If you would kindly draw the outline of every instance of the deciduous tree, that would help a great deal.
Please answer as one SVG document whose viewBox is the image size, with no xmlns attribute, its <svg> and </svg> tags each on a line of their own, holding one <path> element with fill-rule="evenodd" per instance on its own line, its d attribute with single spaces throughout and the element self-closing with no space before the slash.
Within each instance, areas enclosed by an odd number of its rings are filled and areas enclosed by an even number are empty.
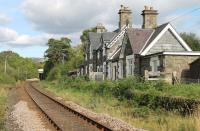
<svg viewBox="0 0 200 131">
<path fill-rule="evenodd" d="M 190 47 L 193 51 L 200 51 L 200 38 L 198 38 L 196 34 L 192 33 L 184 33 L 186 32 L 180 34 L 181 36 Z"/>
</svg>

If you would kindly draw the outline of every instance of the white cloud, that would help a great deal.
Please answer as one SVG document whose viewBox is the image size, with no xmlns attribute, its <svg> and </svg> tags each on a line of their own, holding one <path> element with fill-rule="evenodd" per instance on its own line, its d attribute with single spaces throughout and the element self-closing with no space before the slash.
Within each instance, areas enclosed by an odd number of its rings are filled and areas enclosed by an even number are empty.
<svg viewBox="0 0 200 131">
<path fill-rule="evenodd" d="M 37 30 L 42 31 L 47 33 L 58 34 L 71 33 L 78 32 L 83 29 L 91 27 L 97 25 L 95 24 L 101 22 L 107 25 L 111 25 L 118 26 L 118 14 L 117 14 L 120 4 L 124 4 L 130 7 L 133 11 L 134 16 L 133 20 L 135 25 L 138 25 L 142 23 L 141 19 L 142 19 L 140 15 L 144 5 L 153 5 L 157 9 L 158 9 L 160 14 L 159 18 L 159 22 L 166 22 L 164 18 L 169 15 L 173 13 L 175 10 L 180 9 L 189 8 L 200 4 L 200 0 L 192 0 L 188 1 L 178 0 L 169 0 L 165 1 L 161 0 L 152 0 L 148 1 L 144 0 L 118 0 L 120 1 L 112 0 L 101 0 L 99 1 L 93 0 L 39 0 L 24 0 L 22 8 L 25 16 L 32 24 Z"/>
<path fill-rule="evenodd" d="M 42 32 L 41 34 L 37 35 L 33 35 L 21 34 L 14 30 L 7 28 L 0 27 L 0 45 L 6 44 L 12 46 L 30 46 L 39 45 L 44 46 L 47 42 L 49 38 L 53 38 L 68 37 L 73 40 L 73 43 L 78 44 L 79 40 L 82 30 L 96 25 L 97 23 L 101 22 L 106 25 L 107 29 L 113 30 L 117 28 L 118 24 L 118 11 L 120 7 L 120 4 L 124 4 L 132 9 L 133 13 L 133 23 L 135 27 L 140 27 L 142 18 L 140 15 L 144 5 L 154 5 L 156 9 L 158 9 L 160 13 L 159 20 L 162 24 L 162 21 L 166 21 L 179 15 L 172 12 L 175 10 L 182 8 L 188 8 L 200 3 L 199 0 L 191 0 L 190 2 L 179 0 L 172 1 L 174 2 L 157 0 L 152 2 L 147 2 L 144 0 L 137 0 L 131 1 L 125 0 L 122 2 L 114 0 L 107 1 L 107 0 L 96 1 L 92 0 L 84 0 L 86 1 L 78 0 L 42 0 L 44 1 L 36 0 L 24 0 L 22 8 L 23 12 L 26 17 L 32 24 L 36 29 Z M 178 27 L 182 24 L 188 19 L 193 19 L 193 16 L 188 16 L 183 19 L 178 20 L 174 24 Z M 10 19 L 7 16 L 0 13 L 0 24 L 3 23 L 9 22 Z M 184 28 L 180 26 L 181 30 L 180 31 L 184 32 Z M 199 31 L 193 31 L 195 32 L 200 35 Z M 173 4 L 178 3 L 180 4 Z"/>
<path fill-rule="evenodd" d="M 6 15 L 7 14 L 0 13 L 0 25 L 5 25 L 11 22 L 11 18 Z"/>
<path fill-rule="evenodd" d="M 81 33 L 81 32 L 74 33 L 66 35 L 51 34 L 43 33 L 42 34 L 33 36 L 25 34 L 21 34 L 12 29 L 6 28 L 1 27 L 0 30 L 0 46 L 4 45 L 13 46 L 11 47 L 28 46 L 45 46 L 48 40 L 48 39 L 52 38 L 56 39 L 60 39 L 62 37 L 67 37 L 73 40 L 77 40 L 75 41 L 72 42 L 76 42 L 76 44 L 78 44 L 78 40 Z"/>
<path fill-rule="evenodd" d="M 11 29 L 7 28 L 0 27 L 0 42 L 6 42 L 14 40 L 18 37 L 18 33 L 15 31 Z"/>
</svg>

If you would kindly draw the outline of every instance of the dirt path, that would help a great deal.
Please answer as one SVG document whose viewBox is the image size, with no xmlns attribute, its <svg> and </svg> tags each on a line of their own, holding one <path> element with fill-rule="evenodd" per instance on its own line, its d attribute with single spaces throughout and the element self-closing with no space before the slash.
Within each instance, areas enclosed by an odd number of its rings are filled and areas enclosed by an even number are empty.
<svg viewBox="0 0 200 131">
<path fill-rule="evenodd" d="M 42 113 L 36 106 L 35 104 L 26 93 L 22 85 L 21 87 L 17 87 L 12 89 L 9 94 L 8 98 L 7 111 L 7 118 L 6 127 L 8 131 L 55 131 L 54 127 L 49 123 L 47 119 Z"/>
</svg>

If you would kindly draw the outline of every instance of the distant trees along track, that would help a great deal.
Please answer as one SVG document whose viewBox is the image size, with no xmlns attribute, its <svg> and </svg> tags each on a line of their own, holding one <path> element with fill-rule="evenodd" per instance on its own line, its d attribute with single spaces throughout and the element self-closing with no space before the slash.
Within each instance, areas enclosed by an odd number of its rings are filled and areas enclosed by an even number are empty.
<svg viewBox="0 0 200 131">
<path fill-rule="evenodd" d="M 35 88 L 32 84 L 32 82 L 27 82 L 27 86 L 25 88 L 28 94 L 32 99 L 35 103 L 47 117 L 51 123 L 55 126 L 57 130 L 66 131 L 107 131 L 111 131 L 113 130 L 108 127 L 107 127 L 88 117 L 80 113 L 75 111 L 69 107 L 64 104 L 64 102 L 59 101 L 54 98 L 45 92 L 42 91 L 36 87 Z"/>
</svg>

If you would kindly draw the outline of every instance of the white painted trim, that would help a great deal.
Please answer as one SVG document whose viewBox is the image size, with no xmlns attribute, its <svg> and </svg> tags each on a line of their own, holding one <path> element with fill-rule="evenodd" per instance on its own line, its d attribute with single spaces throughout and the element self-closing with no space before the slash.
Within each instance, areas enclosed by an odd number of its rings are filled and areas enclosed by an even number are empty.
<svg viewBox="0 0 200 131">
<path fill-rule="evenodd" d="M 169 24 L 169 27 L 174 35 L 176 36 L 179 41 L 183 46 L 183 48 L 184 46 L 187 51 L 192 51 L 192 50 L 187 44 L 180 36 L 173 27 Z"/>
<path fill-rule="evenodd" d="M 115 51 L 113 55 L 111 55 L 111 58 L 110 56 L 109 60 L 113 59 L 113 58 L 121 49 L 120 47 L 119 49 Z"/>
<path fill-rule="evenodd" d="M 124 25 L 123 30 L 121 30 L 119 34 L 115 35 L 111 41 L 107 46 L 107 48 L 111 48 L 121 37 L 125 34 L 126 30 L 128 27 L 129 26 L 125 26 Z"/>
<path fill-rule="evenodd" d="M 168 55 L 184 55 L 182 56 L 187 55 L 196 56 L 200 56 L 200 52 L 164 52 L 161 54 Z"/>
<path fill-rule="evenodd" d="M 164 34 L 168 29 L 171 30 L 171 31 L 182 45 L 187 51 L 193 51 L 191 49 L 184 41 L 175 30 L 169 23 L 160 33 L 149 45 L 146 49 L 145 48 L 143 52 L 141 52 L 142 57 L 143 56 L 146 55 L 148 52 L 155 44 Z"/>
</svg>

